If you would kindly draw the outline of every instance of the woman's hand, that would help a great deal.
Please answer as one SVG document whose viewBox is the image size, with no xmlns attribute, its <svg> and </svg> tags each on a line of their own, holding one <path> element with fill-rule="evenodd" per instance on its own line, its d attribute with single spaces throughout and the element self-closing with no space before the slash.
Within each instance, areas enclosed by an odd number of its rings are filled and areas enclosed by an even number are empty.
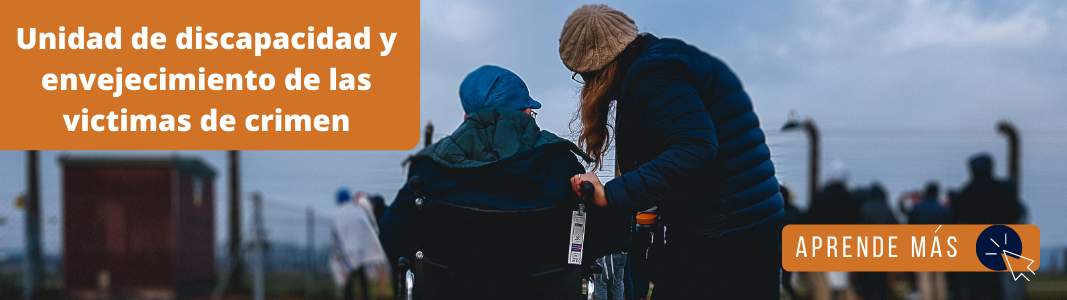
<svg viewBox="0 0 1067 300">
<path fill-rule="evenodd" d="M 595 193 L 593 199 L 594 204 L 601 207 L 606 207 L 608 204 L 605 196 L 604 187 L 594 172 L 587 172 L 589 173 L 579 174 L 571 178 L 572 187 L 576 194 L 584 198 L 586 195 L 581 195 L 580 186 L 582 182 L 589 182 L 593 184 Z"/>
</svg>

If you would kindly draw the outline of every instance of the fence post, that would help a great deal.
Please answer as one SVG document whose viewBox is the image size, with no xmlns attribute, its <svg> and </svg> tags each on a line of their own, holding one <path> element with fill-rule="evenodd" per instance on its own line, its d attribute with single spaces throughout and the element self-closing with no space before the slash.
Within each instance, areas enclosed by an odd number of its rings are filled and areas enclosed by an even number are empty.
<svg viewBox="0 0 1067 300">
<path fill-rule="evenodd" d="M 252 251 L 254 263 L 253 268 L 253 300 L 265 300 L 265 291 L 264 264 L 265 260 L 264 253 L 265 231 L 263 221 L 262 196 L 257 192 L 252 195 L 253 209 L 253 221 L 254 227 Z"/>
<path fill-rule="evenodd" d="M 425 127 L 424 147 L 427 147 L 433 143 L 434 126 L 432 122 L 428 122 L 426 128 Z"/>
<path fill-rule="evenodd" d="M 1020 138 L 1019 132 L 1015 126 L 1010 121 L 1002 120 L 997 125 L 998 132 L 1004 135 L 1008 142 L 1008 174 L 1013 180 L 1021 186 L 1021 173 L 1020 169 L 1021 163 Z"/>
<path fill-rule="evenodd" d="M 38 163 L 38 151 L 31 150 L 27 152 L 27 188 L 25 200 L 25 217 L 26 249 L 25 258 L 26 260 L 24 280 L 24 299 L 31 300 L 38 298 L 41 286 L 42 268 L 41 233 L 40 206 Z"/>
<path fill-rule="evenodd" d="M 307 219 L 307 268 L 305 281 L 306 289 L 305 297 L 310 299 L 312 296 L 314 280 L 315 267 L 316 261 L 315 262 L 314 233 L 314 219 L 315 217 L 314 208 L 309 206 L 306 213 Z"/>
<path fill-rule="evenodd" d="M 795 111 L 791 111 L 789 118 L 780 131 L 787 131 L 799 128 L 803 128 L 805 131 L 809 140 L 809 183 L 808 187 L 809 197 L 808 202 L 812 201 L 818 192 L 819 182 L 820 152 L 820 132 L 813 119 L 808 118 L 801 122 Z"/>
<path fill-rule="evenodd" d="M 243 284 L 244 264 L 242 260 L 242 235 L 241 223 L 242 217 L 241 208 L 240 173 L 239 160 L 240 154 L 236 149 L 227 151 L 228 156 L 229 178 L 228 226 L 229 242 L 229 252 L 228 256 L 230 260 L 231 269 L 229 270 L 227 286 L 229 291 L 236 292 L 244 290 Z"/>
</svg>

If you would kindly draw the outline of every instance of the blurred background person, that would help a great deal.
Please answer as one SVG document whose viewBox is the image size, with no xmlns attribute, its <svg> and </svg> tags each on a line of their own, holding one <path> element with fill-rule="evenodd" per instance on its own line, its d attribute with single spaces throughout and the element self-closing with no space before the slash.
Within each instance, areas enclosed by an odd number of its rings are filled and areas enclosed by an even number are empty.
<svg viewBox="0 0 1067 300">
<path fill-rule="evenodd" d="M 365 208 L 370 206 L 358 202 L 367 201 L 364 193 L 358 193 L 354 201 L 348 189 L 342 187 L 337 193 L 337 201 L 338 207 L 334 215 L 332 224 L 333 252 L 331 253 L 330 266 L 336 284 L 342 288 L 342 295 L 344 300 L 350 300 L 355 299 L 355 289 L 358 282 L 361 299 L 370 299 L 372 286 L 368 283 L 375 280 L 378 284 L 377 291 L 385 291 L 388 287 L 388 279 L 387 258 L 378 238 L 376 223 L 372 222 L 373 214 Z"/>
<path fill-rule="evenodd" d="M 947 208 L 941 205 L 939 198 L 939 185 L 937 181 L 931 180 L 926 185 L 924 195 L 921 202 L 908 212 L 908 224 L 947 224 L 950 220 L 950 213 Z"/>
<path fill-rule="evenodd" d="M 887 195 L 884 188 L 879 181 L 874 181 L 867 189 L 861 189 L 862 195 L 859 197 L 862 202 L 860 209 L 860 224 L 884 225 L 899 224 L 899 223 L 888 204 Z M 887 272 L 857 272 L 853 274 L 855 279 L 854 285 L 856 292 L 864 299 L 874 300 L 875 299 L 892 299 L 892 290 Z"/>
<path fill-rule="evenodd" d="M 942 206 L 939 200 L 939 187 L 937 181 L 931 180 L 926 184 L 924 196 L 922 202 L 915 206 L 908 214 L 908 224 L 945 224 L 949 222 L 950 218 L 950 214 L 948 210 Z M 947 298 L 945 273 L 941 272 L 916 272 L 916 285 L 921 299 L 926 300 L 934 299 L 938 300 Z"/>
<path fill-rule="evenodd" d="M 379 228 L 381 227 L 381 223 L 385 213 L 388 207 L 385 203 L 385 199 L 383 195 L 379 194 L 375 194 L 369 198 L 370 202 L 373 207 L 373 214 Z"/>
<path fill-rule="evenodd" d="M 811 202 L 810 207 L 804 217 L 804 224 L 858 224 L 860 219 L 862 201 L 849 190 L 848 183 L 850 172 L 841 160 L 836 160 L 831 163 L 830 169 L 823 175 L 825 179 L 821 190 L 814 197 Z"/>
<path fill-rule="evenodd" d="M 952 213 L 951 218 L 951 223 L 960 224 L 1017 224 L 1022 218 L 1022 207 L 1019 201 L 1016 183 L 1012 180 L 1001 180 L 993 177 L 993 161 L 991 155 L 984 153 L 979 153 L 971 157 L 968 163 L 971 175 L 970 181 L 957 193 L 950 199 Z M 957 278 L 951 280 L 959 283 L 959 295 L 953 299 L 1001 299 L 1005 297 L 1005 292 L 1002 279 L 1003 274 L 996 272 L 963 272 L 954 274 Z"/>
<path fill-rule="evenodd" d="M 379 223 L 375 213 L 376 208 L 372 202 L 368 194 L 364 191 L 360 191 L 355 194 L 353 200 L 353 204 L 358 205 L 367 216 L 370 222 L 373 227 L 374 233 L 377 235 L 379 231 L 378 223 Z"/>
<path fill-rule="evenodd" d="M 860 219 L 862 201 L 848 189 L 848 180 L 850 176 L 850 172 L 841 160 L 834 160 L 824 177 L 825 181 L 821 191 L 812 198 L 810 207 L 804 217 L 804 224 L 858 224 Z M 808 273 L 814 299 L 847 299 L 850 295 L 848 272 L 813 272 Z"/>
<path fill-rule="evenodd" d="M 874 224 L 879 225 L 898 224 L 900 223 L 889 206 L 888 197 L 885 189 L 880 182 L 874 181 L 866 190 L 865 196 L 860 198 L 862 202 L 861 209 L 860 224 Z"/>
<path fill-rule="evenodd" d="M 954 223 L 961 224 L 1016 224 L 1022 219 L 1022 208 L 1018 198 L 1016 182 L 1009 180 L 1001 180 L 993 177 L 993 163 L 992 156 L 986 153 L 981 153 L 971 157 L 969 164 L 971 180 L 958 192 L 957 198 L 951 199 Z"/>
</svg>

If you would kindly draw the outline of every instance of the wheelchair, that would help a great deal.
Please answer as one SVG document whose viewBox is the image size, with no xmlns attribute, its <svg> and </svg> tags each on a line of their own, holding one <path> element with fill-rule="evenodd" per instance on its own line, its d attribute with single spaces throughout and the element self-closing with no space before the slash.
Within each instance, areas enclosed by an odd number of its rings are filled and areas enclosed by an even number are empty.
<svg viewBox="0 0 1067 300">
<path fill-rule="evenodd" d="M 563 248 L 565 244 L 570 246 L 571 224 L 574 210 L 586 214 L 583 203 L 575 203 L 553 207 L 522 210 L 497 210 L 469 207 L 432 199 L 421 194 L 423 184 L 417 176 L 408 181 L 416 195 L 415 242 L 414 257 L 400 257 L 397 265 L 395 298 L 413 300 L 466 299 L 594 299 L 594 287 L 593 274 L 600 274 L 602 270 L 593 257 L 585 264 L 569 264 Z M 583 195 L 592 195 L 592 185 L 587 183 L 583 185 Z M 587 236 L 590 230 L 605 230 L 586 221 Z M 582 279 L 588 279 L 587 293 L 582 290 Z M 587 237 L 585 245 L 590 245 Z"/>
</svg>

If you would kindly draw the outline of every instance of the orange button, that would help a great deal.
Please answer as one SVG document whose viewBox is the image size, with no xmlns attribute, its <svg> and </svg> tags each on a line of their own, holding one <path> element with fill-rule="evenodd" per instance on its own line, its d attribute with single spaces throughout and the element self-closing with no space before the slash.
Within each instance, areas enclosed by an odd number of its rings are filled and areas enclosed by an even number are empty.
<svg viewBox="0 0 1067 300">
<path fill-rule="evenodd" d="M 993 260 L 1007 271 L 1018 273 L 1025 272 L 1028 276 L 1040 266 L 1040 231 L 1036 225 L 1009 225 L 992 228 L 1009 231 L 1005 233 L 998 231 L 994 239 L 987 236 L 992 225 L 787 225 L 782 232 L 782 266 L 789 271 L 856 271 L 879 272 L 942 271 L 964 272 L 973 271 L 995 271 L 986 266 Z"/>
</svg>

